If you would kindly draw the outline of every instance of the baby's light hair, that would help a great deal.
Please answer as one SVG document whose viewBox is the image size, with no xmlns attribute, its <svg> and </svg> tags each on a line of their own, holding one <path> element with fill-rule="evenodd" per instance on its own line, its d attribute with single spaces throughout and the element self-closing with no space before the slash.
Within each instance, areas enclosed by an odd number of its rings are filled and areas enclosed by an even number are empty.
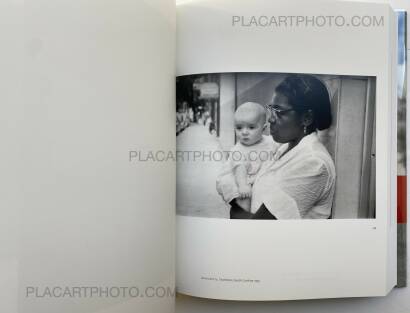
<svg viewBox="0 0 410 313">
<path fill-rule="evenodd" d="M 235 114 L 239 111 L 250 111 L 255 112 L 255 111 L 261 116 L 261 120 L 263 115 L 263 125 L 265 125 L 268 121 L 269 118 L 267 109 L 262 104 L 255 102 L 246 102 L 240 105 L 239 105 L 235 112 Z"/>
</svg>

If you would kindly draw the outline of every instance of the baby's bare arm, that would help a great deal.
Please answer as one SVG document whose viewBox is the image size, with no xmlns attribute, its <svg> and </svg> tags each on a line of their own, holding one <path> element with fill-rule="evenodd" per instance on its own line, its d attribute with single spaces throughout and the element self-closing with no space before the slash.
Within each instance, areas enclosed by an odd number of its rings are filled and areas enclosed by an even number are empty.
<svg viewBox="0 0 410 313">
<path fill-rule="evenodd" d="M 239 164 L 235 169 L 235 178 L 238 185 L 239 186 L 243 186 L 247 184 L 247 169 L 245 164 Z"/>
<path fill-rule="evenodd" d="M 247 168 L 246 164 L 239 164 L 235 169 L 235 179 L 238 186 L 238 190 L 241 198 L 250 198 L 252 189 L 247 180 Z"/>
</svg>

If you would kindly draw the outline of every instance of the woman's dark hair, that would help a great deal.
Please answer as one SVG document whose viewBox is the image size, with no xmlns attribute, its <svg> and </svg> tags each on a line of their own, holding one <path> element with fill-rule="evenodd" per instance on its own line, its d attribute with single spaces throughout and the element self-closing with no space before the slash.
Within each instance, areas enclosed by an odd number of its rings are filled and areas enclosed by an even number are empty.
<svg viewBox="0 0 410 313">
<path fill-rule="evenodd" d="M 287 77 L 276 87 L 275 91 L 287 97 L 290 104 L 296 112 L 303 113 L 311 110 L 313 114 L 313 123 L 308 128 L 308 132 L 310 133 L 316 130 L 323 130 L 329 128 L 332 122 L 330 99 L 329 93 L 326 87 L 322 81 L 311 75 L 292 74 Z"/>
</svg>

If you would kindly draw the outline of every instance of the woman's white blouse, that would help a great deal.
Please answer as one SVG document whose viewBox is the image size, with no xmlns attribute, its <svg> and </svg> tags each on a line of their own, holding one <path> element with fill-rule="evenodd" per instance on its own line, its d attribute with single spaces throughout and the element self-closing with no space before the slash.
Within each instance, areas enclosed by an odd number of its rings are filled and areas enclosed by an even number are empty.
<svg viewBox="0 0 410 313">
<path fill-rule="evenodd" d="M 270 165 L 266 167 L 266 170 L 256 177 L 252 190 L 252 201 L 251 212 L 255 213 L 263 203 L 277 219 L 297 219 L 304 218 L 308 219 L 325 218 L 329 217 L 331 213 L 336 177 L 334 163 L 330 155 L 324 145 L 320 142 L 316 132 L 304 137 L 293 149 L 284 154 L 289 144 L 285 144 L 280 147 Z M 224 179 L 220 179 L 218 183 L 218 189 L 226 201 L 230 201 L 237 195 L 229 194 L 229 190 L 224 190 Z"/>
</svg>

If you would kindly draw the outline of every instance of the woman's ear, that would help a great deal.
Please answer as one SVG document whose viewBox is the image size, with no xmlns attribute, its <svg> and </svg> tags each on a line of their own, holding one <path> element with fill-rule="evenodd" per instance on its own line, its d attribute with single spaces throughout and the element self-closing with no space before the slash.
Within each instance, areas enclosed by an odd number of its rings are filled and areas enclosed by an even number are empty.
<svg viewBox="0 0 410 313">
<path fill-rule="evenodd" d="M 313 115 L 313 111 L 311 110 L 306 111 L 308 112 L 303 113 L 302 118 L 302 125 L 308 127 L 313 124 L 314 117 Z"/>
</svg>

